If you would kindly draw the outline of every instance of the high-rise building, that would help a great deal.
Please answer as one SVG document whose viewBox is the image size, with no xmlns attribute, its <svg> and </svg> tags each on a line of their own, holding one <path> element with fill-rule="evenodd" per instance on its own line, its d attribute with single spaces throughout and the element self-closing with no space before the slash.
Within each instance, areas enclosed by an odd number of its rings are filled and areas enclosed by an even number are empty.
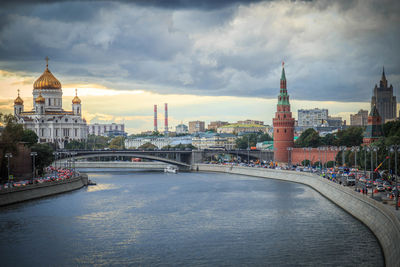
<svg viewBox="0 0 400 267">
<path fill-rule="evenodd" d="M 344 124 L 343 123 L 342 117 L 340 117 L 328 116 L 327 120 L 326 121 L 328 126 L 333 127 L 340 127 Z"/>
<path fill-rule="evenodd" d="M 275 161 L 279 162 L 288 163 L 288 152 L 287 148 L 294 146 L 294 125 L 295 121 L 290 110 L 289 96 L 287 91 L 286 84 L 286 80 L 284 66 L 282 62 L 282 71 L 280 83 L 280 93 L 278 97 L 277 111 L 275 114 L 275 118 L 273 118 L 274 136 L 273 135 L 274 143 L 274 148 L 275 150 L 274 155 Z"/>
<path fill-rule="evenodd" d="M 364 134 L 363 142 L 366 146 L 378 140 L 383 134 L 382 123 L 380 115 L 376 106 L 375 104 L 372 108 L 370 113 L 368 117 L 368 125 Z"/>
<path fill-rule="evenodd" d="M 89 134 L 99 136 L 125 136 L 127 135 L 125 131 L 125 125 L 123 124 L 112 123 L 110 124 L 101 124 L 96 123 L 88 125 L 88 130 Z"/>
<path fill-rule="evenodd" d="M 210 122 L 210 125 L 209 123 L 207 128 L 208 130 L 212 130 L 216 131 L 217 129 L 218 128 L 225 125 L 229 124 L 228 122 L 218 121 L 212 121 L 214 122 Z"/>
<path fill-rule="evenodd" d="M 382 77 L 381 78 L 379 87 L 375 84 L 373 91 L 374 94 L 371 99 L 371 111 L 374 105 L 375 105 L 381 117 L 383 124 L 387 120 L 391 120 L 396 118 L 397 114 L 397 105 L 396 98 L 393 94 L 393 85 L 388 86 L 388 82 L 385 76 L 385 72 L 383 67 Z"/>
<path fill-rule="evenodd" d="M 360 109 L 357 114 L 351 114 L 350 117 L 350 125 L 353 126 L 366 126 L 368 122 L 368 110 L 366 110 Z"/>
<path fill-rule="evenodd" d="M 313 109 L 299 109 L 298 112 L 298 126 L 303 127 L 318 127 L 327 122 L 328 118 L 328 110 L 326 109 L 321 109 L 315 108 Z"/>
<path fill-rule="evenodd" d="M 200 132 L 204 132 L 205 130 L 205 122 L 203 121 L 192 121 L 190 122 L 189 123 L 189 132 L 190 134 Z"/>
</svg>

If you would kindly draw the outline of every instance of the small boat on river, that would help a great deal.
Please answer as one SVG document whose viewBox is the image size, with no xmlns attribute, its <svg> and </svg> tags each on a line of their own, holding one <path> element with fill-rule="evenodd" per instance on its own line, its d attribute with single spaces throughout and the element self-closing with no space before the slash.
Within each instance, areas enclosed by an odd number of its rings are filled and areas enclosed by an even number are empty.
<svg viewBox="0 0 400 267">
<path fill-rule="evenodd" d="M 168 165 L 165 169 L 164 167 L 164 172 L 167 173 L 176 173 L 178 172 L 178 168 L 177 167 L 172 165 Z"/>
</svg>

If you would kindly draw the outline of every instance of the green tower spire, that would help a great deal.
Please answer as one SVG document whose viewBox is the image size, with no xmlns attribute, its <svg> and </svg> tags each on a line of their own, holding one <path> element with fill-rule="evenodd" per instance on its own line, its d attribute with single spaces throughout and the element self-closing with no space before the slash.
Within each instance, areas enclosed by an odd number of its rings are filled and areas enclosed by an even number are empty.
<svg viewBox="0 0 400 267">
<path fill-rule="evenodd" d="M 289 100 L 289 96 L 287 92 L 286 83 L 286 79 L 284 66 L 284 62 L 282 62 L 282 72 L 280 82 L 280 93 L 278 97 L 278 105 L 290 105 Z"/>
</svg>

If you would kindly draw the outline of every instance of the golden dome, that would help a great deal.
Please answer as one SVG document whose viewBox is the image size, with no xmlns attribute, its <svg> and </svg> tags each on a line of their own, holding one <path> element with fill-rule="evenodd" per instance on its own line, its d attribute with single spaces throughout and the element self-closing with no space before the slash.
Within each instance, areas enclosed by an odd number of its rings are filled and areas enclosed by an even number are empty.
<svg viewBox="0 0 400 267">
<path fill-rule="evenodd" d="M 41 91 L 39 94 L 39 95 L 35 100 L 36 103 L 45 103 L 45 98 L 41 95 Z"/>
<path fill-rule="evenodd" d="M 35 82 L 33 87 L 35 88 L 33 89 L 61 89 L 61 84 L 50 71 L 48 68 L 48 58 L 46 58 L 47 64 L 46 63 L 46 68 L 44 72 Z"/>
<path fill-rule="evenodd" d="M 80 99 L 77 95 L 77 88 L 76 90 L 76 96 L 73 98 L 72 103 L 75 104 L 81 104 L 81 100 Z"/>
<path fill-rule="evenodd" d="M 16 99 L 14 101 L 14 105 L 23 105 L 23 101 L 20 97 L 19 92 L 19 88 L 18 90 L 18 95 Z"/>
</svg>

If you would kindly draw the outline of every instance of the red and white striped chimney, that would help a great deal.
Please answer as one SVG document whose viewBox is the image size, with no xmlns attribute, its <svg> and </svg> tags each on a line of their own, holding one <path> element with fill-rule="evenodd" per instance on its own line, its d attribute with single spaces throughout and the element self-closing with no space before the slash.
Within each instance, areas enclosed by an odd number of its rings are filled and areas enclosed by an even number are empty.
<svg viewBox="0 0 400 267">
<path fill-rule="evenodd" d="M 157 105 L 154 105 L 154 131 L 156 132 L 158 131 L 158 127 L 157 112 Z"/>
<path fill-rule="evenodd" d="M 168 134 L 168 105 L 169 104 L 165 103 L 165 134 Z"/>
</svg>

